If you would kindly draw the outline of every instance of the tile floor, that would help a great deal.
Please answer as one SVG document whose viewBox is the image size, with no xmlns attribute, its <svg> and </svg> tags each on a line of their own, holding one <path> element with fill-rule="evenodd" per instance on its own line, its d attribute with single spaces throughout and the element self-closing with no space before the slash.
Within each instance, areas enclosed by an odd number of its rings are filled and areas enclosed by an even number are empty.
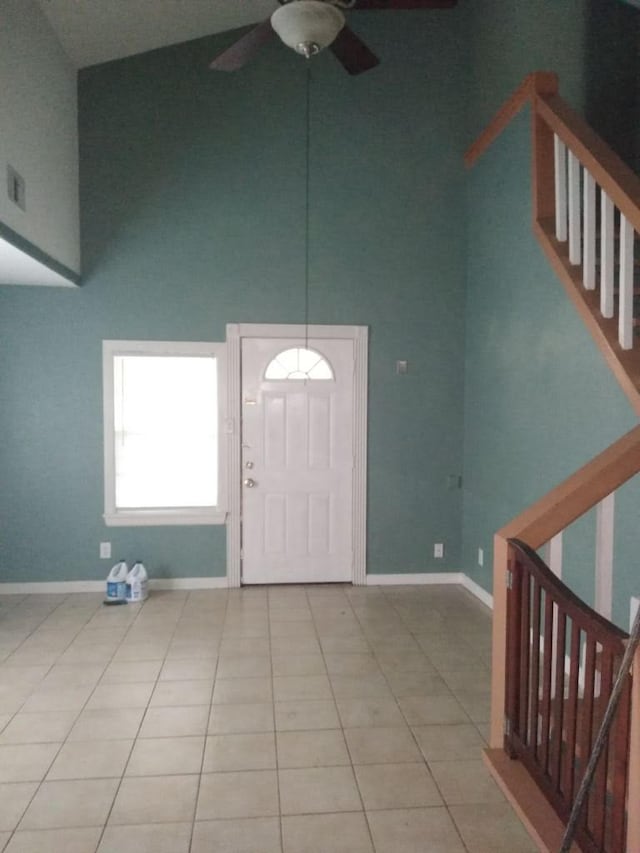
<svg viewBox="0 0 640 853">
<path fill-rule="evenodd" d="M 310 586 L 156 593 L 142 606 L 103 607 L 99 595 L 0 597 L 0 849 L 7 853 L 307 853 L 522 853 L 536 849 L 484 768 L 480 757 L 489 713 L 489 614 L 471 595 L 453 587 L 388 587 Z"/>
</svg>

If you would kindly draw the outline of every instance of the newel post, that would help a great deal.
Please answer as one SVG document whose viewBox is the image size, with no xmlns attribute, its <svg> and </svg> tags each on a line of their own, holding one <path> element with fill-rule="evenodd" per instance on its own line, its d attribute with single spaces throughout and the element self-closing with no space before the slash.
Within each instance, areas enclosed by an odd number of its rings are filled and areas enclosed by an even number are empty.
<svg viewBox="0 0 640 853">
<path fill-rule="evenodd" d="M 640 648 L 635 653 L 632 673 L 631 712 L 629 744 L 627 831 L 626 851 L 640 851 L 640 809 L 638 805 L 640 801 Z"/>
<path fill-rule="evenodd" d="M 539 114 L 537 108 L 538 98 L 558 94 L 558 80 L 557 75 L 551 72 L 537 72 L 531 76 L 532 91 L 531 96 L 532 126 L 532 214 L 534 223 L 544 219 L 553 218 L 555 211 L 554 152 L 554 136 L 553 132 Z"/>
<path fill-rule="evenodd" d="M 502 749 L 504 745 L 504 724 L 506 685 L 506 648 L 507 626 L 507 579 L 509 546 L 506 539 L 496 533 L 494 537 L 493 576 L 493 611 L 492 634 L 492 684 L 491 707 L 490 747 Z"/>
</svg>

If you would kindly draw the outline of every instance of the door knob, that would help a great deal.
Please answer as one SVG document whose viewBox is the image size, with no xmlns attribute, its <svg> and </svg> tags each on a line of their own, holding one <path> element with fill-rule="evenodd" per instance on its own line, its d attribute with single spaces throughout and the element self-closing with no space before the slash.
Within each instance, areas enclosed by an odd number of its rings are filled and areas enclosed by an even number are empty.
<svg viewBox="0 0 640 853">
<path fill-rule="evenodd" d="M 256 486 L 256 482 L 251 478 L 248 478 L 243 481 L 245 487 L 249 488 L 253 488 Z"/>
</svg>

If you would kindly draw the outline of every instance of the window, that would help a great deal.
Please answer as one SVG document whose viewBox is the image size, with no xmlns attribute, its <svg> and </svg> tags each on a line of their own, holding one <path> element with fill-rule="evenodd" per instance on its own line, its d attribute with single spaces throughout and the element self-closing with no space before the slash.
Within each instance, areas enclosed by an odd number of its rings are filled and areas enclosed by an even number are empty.
<svg viewBox="0 0 640 853">
<path fill-rule="evenodd" d="M 214 524 L 224 522 L 226 505 L 220 437 L 222 417 L 224 344 L 103 341 L 103 358 L 105 465 L 105 520 L 108 525 Z"/>
<path fill-rule="evenodd" d="M 313 350 L 298 347 L 285 350 L 278 354 L 267 366 L 265 373 L 265 380 L 334 380 L 333 371 L 324 357 L 319 353 Z"/>
</svg>

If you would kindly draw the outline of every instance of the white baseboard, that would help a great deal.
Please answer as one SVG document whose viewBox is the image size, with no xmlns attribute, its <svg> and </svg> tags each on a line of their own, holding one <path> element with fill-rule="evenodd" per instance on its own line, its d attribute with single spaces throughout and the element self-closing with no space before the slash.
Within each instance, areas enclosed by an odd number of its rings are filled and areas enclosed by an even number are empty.
<svg viewBox="0 0 640 853">
<path fill-rule="evenodd" d="M 367 585 L 426 585 L 449 584 L 461 584 L 464 576 L 461 572 L 431 573 L 426 572 L 422 573 L 416 572 L 417 573 L 394 574 L 367 574 Z"/>
<path fill-rule="evenodd" d="M 50 594 L 71 593 L 106 592 L 106 581 L 79 580 L 75 581 L 28 582 L 0 583 L 0 595 Z M 228 588 L 227 577 L 187 577 L 185 578 L 150 579 L 150 588 L 158 590 L 187 590 Z"/>
<path fill-rule="evenodd" d="M 423 585 L 456 584 L 463 587 L 491 609 L 493 608 L 493 598 L 490 594 L 463 572 L 433 573 L 423 573 L 387 574 L 367 574 L 367 585 L 379 585 L 383 586 L 390 585 Z"/>
<path fill-rule="evenodd" d="M 477 598 L 490 609 L 493 609 L 493 596 L 473 580 L 467 574 L 461 573 L 462 578 L 461 583 L 463 587 Z"/>
</svg>

